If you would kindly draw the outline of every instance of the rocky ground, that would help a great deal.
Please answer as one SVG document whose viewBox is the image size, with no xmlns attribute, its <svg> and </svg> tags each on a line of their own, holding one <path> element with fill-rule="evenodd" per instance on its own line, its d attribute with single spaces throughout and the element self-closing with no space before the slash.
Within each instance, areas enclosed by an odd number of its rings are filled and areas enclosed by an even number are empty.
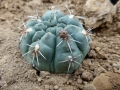
<svg viewBox="0 0 120 90">
<path fill-rule="evenodd" d="M 62 74 L 51 74 L 47 72 L 42 71 L 40 75 L 41 76 L 37 75 L 35 70 L 31 68 L 21 55 L 19 50 L 18 48 L 19 38 L 21 34 L 20 30 L 16 27 L 21 27 L 23 21 L 27 20 L 27 16 L 30 15 L 35 15 L 35 11 L 38 10 L 39 15 L 42 15 L 45 11 L 49 10 L 52 6 L 56 6 L 56 8 L 61 10 L 64 13 L 68 13 L 68 10 L 64 7 L 67 5 L 74 15 L 81 15 L 87 17 L 87 15 L 85 16 L 84 12 L 83 7 L 87 0 L 42 0 L 44 1 L 38 0 L 0 0 L 0 90 L 120 90 L 120 3 L 118 3 L 117 13 L 112 18 L 112 23 L 106 22 L 102 22 L 102 20 L 101 19 L 102 24 L 93 30 L 93 35 L 91 36 L 92 40 L 91 45 L 91 49 L 89 53 L 83 62 L 81 66 L 75 73 L 75 74 L 70 75 Z"/>
</svg>

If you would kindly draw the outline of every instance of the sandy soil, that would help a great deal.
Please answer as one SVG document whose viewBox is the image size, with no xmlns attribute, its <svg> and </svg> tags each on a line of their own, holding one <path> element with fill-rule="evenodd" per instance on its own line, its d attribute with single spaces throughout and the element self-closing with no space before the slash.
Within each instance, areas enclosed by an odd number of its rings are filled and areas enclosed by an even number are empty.
<svg viewBox="0 0 120 90">
<path fill-rule="evenodd" d="M 41 15 L 46 11 L 50 9 L 53 5 L 60 10 L 65 13 L 68 13 L 68 11 L 65 7 L 66 3 L 75 15 L 83 15 L 83 4 L 84 6 L 86 0 L 54 0 L 50 0 L 55 2 L 54 3 L 50 2 L 44 2 L 44 3 L 40 0 L 13 0 L 0 0 L 0 90 L 120 90 L 120 11 L 118 8 L 118 13 L 114 16 L 112 24 L 108 23 L 105 23 L 99 27 L 93 30 L 93 35 L 91 36 L 92 40 L 90 53 L 87 56 L 83 62 L 81 67 L 75 72 L 76 73 L 71 75 L 61 74 L 51 74 L 47 72 L 42 71 L 39 77 L 38 75 L 37 75 L 35 70 L 30 67 L 23 57 L 22 57 L 18 48 L 19 38 L 21 34 L 20 30 L 16 27 L 20 27 L 22 24 L 22 20 L 24 21 L 26 20 L 28 15 L 35 15 L 35 10 L 38 10 L 39 15 Z"/>
</svg>

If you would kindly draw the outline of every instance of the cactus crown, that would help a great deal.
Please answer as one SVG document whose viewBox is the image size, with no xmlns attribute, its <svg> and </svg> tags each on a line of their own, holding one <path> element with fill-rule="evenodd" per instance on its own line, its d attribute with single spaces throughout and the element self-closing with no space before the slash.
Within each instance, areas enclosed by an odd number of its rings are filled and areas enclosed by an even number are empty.
<svg viewBox="0 0 120 90">
<path fill-rule="evenodd" d="M 54 9 L 46 12 L 42 17 L 36 16 L 28 16 L 31 18 L 25 23 L 24 24 L 25 29 L 26 27 L 25 34 L 21 36 L 20 48 L 22 55 L 29 63 L 29 64 L 34 65 L 36 69 L 41 70 L 48 71 L 52 73 L 73 73 L 78 67 L 79 69 L 80 64 L 85 57 L 89 50 L 90 49 L 89 42 L 90 39 L 89 36 L 86 36 L 86 32 L 83 26 L 82 25 L 75 16 L 70 14 L 64 15 L 63 14 L 61 11 Z"/>
</svg>

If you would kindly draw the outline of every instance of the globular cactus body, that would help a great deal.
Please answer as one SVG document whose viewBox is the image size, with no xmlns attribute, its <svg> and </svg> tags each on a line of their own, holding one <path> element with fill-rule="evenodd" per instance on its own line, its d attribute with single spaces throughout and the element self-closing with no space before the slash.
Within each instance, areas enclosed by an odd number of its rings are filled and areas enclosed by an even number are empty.
<svg viewBox="0 0 120 90">
<path fill-rule="evenodd" d="M 26 22 L 25 27 L 27 28 L 26 32 L 21 39 L 20 48 L 22 55 L 30 64 L 35 66 L 35 68 L 39 70 L 48 71 L 52 73 L 73 73 L 80 65 L 83 59 L 84 59 L 88 52 L 90 48 L 89 44 L 89 40 L 90 38 L 84 33 L 82 32 L 86 32 L 82 25 L 78 20 L 77 18 L 73 17 L 70 15 L 69 14 L 64 16 L 59 10 L 48 10 L 40 19 L 40 17 L 36 19 L 30 19 Z"/>
</svg>

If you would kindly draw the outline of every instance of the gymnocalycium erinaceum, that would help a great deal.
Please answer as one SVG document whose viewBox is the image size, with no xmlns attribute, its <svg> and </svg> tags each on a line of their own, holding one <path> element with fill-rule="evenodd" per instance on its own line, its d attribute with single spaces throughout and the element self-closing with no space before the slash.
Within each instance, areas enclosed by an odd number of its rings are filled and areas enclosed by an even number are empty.
<svg viewBox="0 0 120 90">
<path fill-rule="evenodd" d="M 25 29 L 23 34 L 20 39 L 20 50 L 22 54 L 23 57 L 27 60 L 29 64 L 34 66 L 37 70 L 48 71 L 51 73 L 70 73 L 68 74 L 75 72 L 77 68 L 78 69 L 81 64 L 81 63 L 89 51 L 90 49 L 89 41 L 90 43 L 90 38 L 87 34 L 87 32 L 83 26 L 79 21 L 78 18 L 84 19 L 84 17 L 75 16 L 71 14 L 70 10 L 67 8 L 69 10 L 70 14 L 64 15 L 61 11 L 54 8 L 54 9 L 49 10 L 46 12 L 40 17 L 38 15 L 34 16 L 29 16 L 30 19 L 24 23 L 23 24 Z"/>
</svg>

